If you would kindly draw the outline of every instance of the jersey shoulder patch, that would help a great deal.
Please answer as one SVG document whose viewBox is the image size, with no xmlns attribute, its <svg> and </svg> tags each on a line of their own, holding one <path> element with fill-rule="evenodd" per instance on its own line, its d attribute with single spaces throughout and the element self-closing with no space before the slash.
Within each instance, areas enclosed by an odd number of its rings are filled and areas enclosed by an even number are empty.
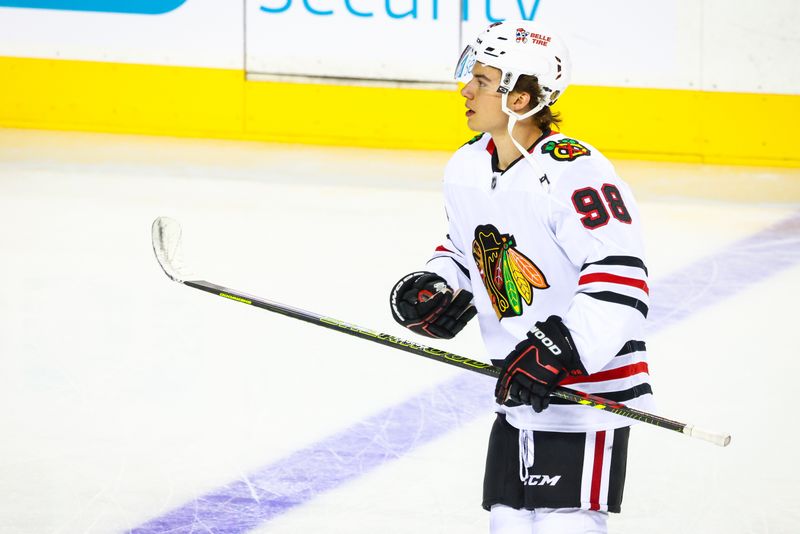
<svg viewBox="0 0 800 534">
<path fill-rule="evenodd" d="M 477 142 L 482 139 L 485 134 L 483 133 L 479 133 L 472 138 L 461 146 L 463 147 L 464 146 L 471 145 Z"/>
<path fill-rule="evenodd" d="M 592 149 L 581 142 L 575 139 L 567 137 L 561 137 L 561 138 L 547 141 L 541 145 L 541 153 L 548 155 L 554 160 L 558 162 L 570 162 L 582 157 L 588 157 L 592 155 Z"/>
</svg>

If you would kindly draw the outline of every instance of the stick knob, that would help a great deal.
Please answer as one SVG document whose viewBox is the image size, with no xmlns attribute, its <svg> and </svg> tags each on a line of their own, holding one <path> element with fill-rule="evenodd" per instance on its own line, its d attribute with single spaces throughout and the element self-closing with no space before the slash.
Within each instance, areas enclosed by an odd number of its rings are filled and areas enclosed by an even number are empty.
<svg viewBox="0 0 800 534">
<path fill-rule="evenodd" d="M 731 438 L 730 434 L 709 431 L 697 428 L 693 425 L 686 425 L 682 432 L 688 436 L 707 441 L 722 447 L 726 447 L 730 444 Z"/>
</svg>

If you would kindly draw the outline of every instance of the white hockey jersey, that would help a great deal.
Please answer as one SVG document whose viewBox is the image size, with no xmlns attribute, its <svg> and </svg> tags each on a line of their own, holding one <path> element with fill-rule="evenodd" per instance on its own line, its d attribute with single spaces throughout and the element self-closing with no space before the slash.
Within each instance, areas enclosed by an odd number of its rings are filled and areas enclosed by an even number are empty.
<svg viewBox="0 0 800 534">
<path fill-rule="evenodd" d="M 449 161 L 444 174 L 445 205 L 449 221 L 447 239 L 437 249 L 427 268 L 443 276 L 452 287 L 469 289 L 474 295 L 482 336 L 492 359 L 503 359 L 536 323 L 558 314 L 570 331 L 589 376 L 565 379 L 560 384 L 646 410 L 652 410 L 652 391 L 649 384 L 643 329 L 648 310 L 648 285 L 639 212 L 629 187 L 618 177 L 611 163 L 591 145 L 554 132 L 542 136 L 529 151 L 545 172 L 550 186 L 545 188 L 531 165 L 522 158 L 500 173 L 493 139 L 486 133 L 460 148 Z M 515 428 L 536 430 L 588 432 L 630 425 L 632 420 L 606 412 L 553 398 L 549 408 L 538 414 L 527 406 L 497 408 Z"/>
</svg>

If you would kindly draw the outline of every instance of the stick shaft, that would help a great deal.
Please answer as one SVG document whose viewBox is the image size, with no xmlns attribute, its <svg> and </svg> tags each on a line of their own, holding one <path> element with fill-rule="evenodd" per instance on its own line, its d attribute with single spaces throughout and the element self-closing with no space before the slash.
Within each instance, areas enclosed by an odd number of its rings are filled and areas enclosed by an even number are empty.
<svg viewBox="0 0 800 534">
<path fill-rule="evenodd" d="M 280 303 L 251 295 L 202 280 L 183 281 L 185 285 L 232 300 L 267 310 L 374 342 L 495 378 L 499 376 L 501 371 L 498 367 L 445 351 L 402 339 L 385 333 L 381 333 Z M 652 425 L 682 433 L 689 425 L 629 407 L 623 404 L 568 388 L 559 386 L 553 391 L 553 396 L 573 402 L 609 412 Z"/>
<path fill-rule="evenodd" d="M 411 353 L 496 378 L 500 375 L 500 371 L 498 367 L 451 353 L 446 351 L 423 345 L 387 334 L 378 332 L 332 318 L 248 294 L 201 280 L 184 281 L 183 284 L 232 300 L 250 305 L 310 323 Z"/>
</svg>

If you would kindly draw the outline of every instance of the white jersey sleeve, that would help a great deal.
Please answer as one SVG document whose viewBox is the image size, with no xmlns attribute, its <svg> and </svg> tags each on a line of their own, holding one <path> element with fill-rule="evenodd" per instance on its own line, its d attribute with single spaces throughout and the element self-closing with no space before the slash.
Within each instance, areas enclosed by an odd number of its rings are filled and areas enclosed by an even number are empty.
<svg viewBox="0 0 800 534">
<path fill-rule="evenodd" d="M 557 242 L 579 273 L 576 292 L 562 320 L 572 334 L 583 363 L 589 373 L 593 374 L 605 368 L 627 341 L 641 336 L 648 311 L 649 298 L 648 275 L 644 260 L 644 248 L 639 214 L 633 194 L 625 183 L 618 178 L 612 166 L 604 159 L 576 161 L 553 185 L 550 197 L 552 231 Z"/>
<path fill-rule="evenodd" d="M 433 255 L 427 264 L 426 269 L 436 273 L 443 277 L 453 289 L 465 289 L 473 293 L 470 277 L 469 266 L 471 260 L 469 244 L 463 240 L 459 225 L 450 215 L 456 213 L 449 205 L 449 199 L 445 198 L 445 207 L 448 223 L 448 231 L 443 241 L 436 247 Z"/>
</svg>

